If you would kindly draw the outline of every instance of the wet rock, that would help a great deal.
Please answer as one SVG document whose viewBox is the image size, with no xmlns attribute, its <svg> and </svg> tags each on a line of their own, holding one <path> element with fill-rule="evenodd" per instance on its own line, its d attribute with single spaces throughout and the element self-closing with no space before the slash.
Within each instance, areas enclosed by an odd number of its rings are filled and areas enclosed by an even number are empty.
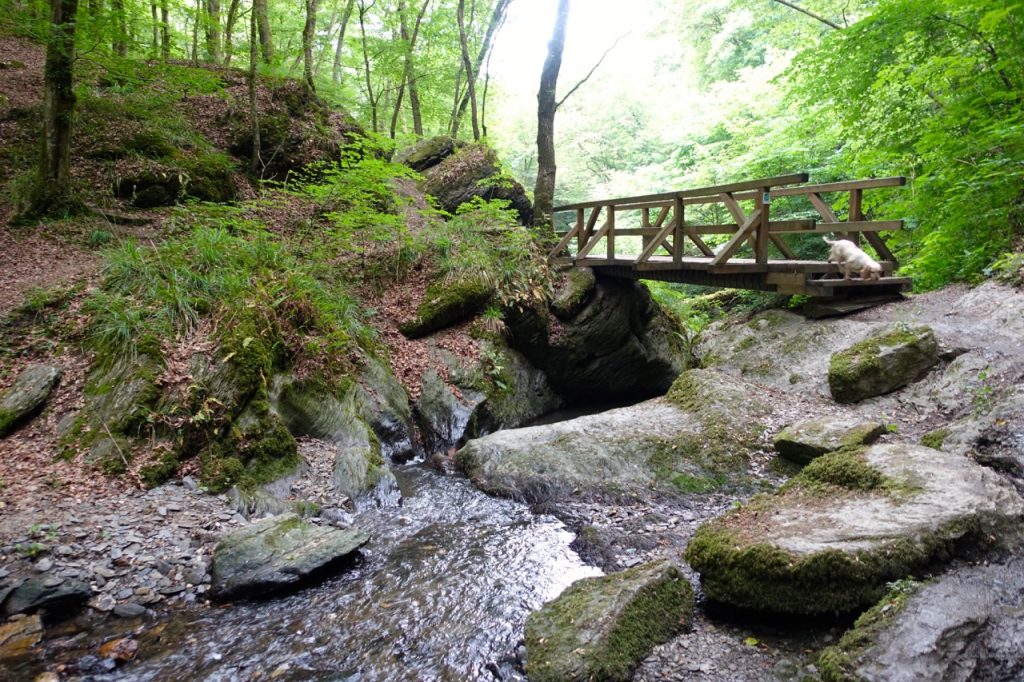
<svg viewBox="0 0 1024 682">
<path fill-rule="evenodd" d="M 633 671 L 653 647 L 670 639 L 688 626 L 692 619 L 694 604 L 693 590 L 681 571 L 670 562 L 656 562 L 607 576 L 578 580 L 557 598 L 529 616 L 526 623 L 527 673 L 534 682 L 605 681 L 630 680 Z"/>
<path fill-rule="evenodd" d="M 643 286 L 629 280 L 597 277 L 591 289 L 583 283 L 572 291 L 587 291 L 583 296 L 574 295 L 558 296 L 559 306 L 553 314 L 546 309 L 516 309 L 506 314 L 511 345 L 546 374 L 552 389 L 571 403 L 589 403 L 627 398 L 651 397 L 665 392 L 684 367 L 684 354 L 673 322 L 660 309 Z M 578 276 L 569 274 L 569 283 Z"/>
<path fill-rule="evenodd" d="M 446 157 L 439 163 L 424 170 L 423 190 L 436 198 L 445 211 L 454 214 L 461 205 L 477 197 L 487 200 L 496 199 L 509 201 L 512 209 L 517 212 L 520 224 L 529 225 L 533 215 L 532 205 L 522 185 L 510 177 L 502 175 L 496 154 L 493 150 L 481 144 L 469 144 L 458 149 L 456 153 Z"/>
<path fill-rule="evenodd" d="M 300 382 L 282 377 L 277 380 L 272 398 L 275 408 L 292 433 L 322 439 L 337 448 L 332 480 L 335 490 L 358 502 L 365 499 L 382 504 L 396 503 L 397 482 L 383 459 L 379 442 L 372 438 L 370 429 L 357 414 L 356 392 L 351 390 L 338 397 L 322 386 Z"/>
<path fill-rule="evenodd" d="M 837 402 L 852 403 L 894 391 L 919 379 L 939 361 L 939 346 L 932 330 L 926 326 L 910 327 L 898 325 L 832 355 L 828 375 L 830 392 Z"/>
<path fill-rule="evenodd" d="M 226 533 L 215 548 L 212 565 L 212 593 L 215 598 L 224 600 L 247 596 L 252 597 L 263 597 L 312 579 L 348 560 L 356 550 L 368 541 L 368 535 L 356 529 L 340 530 L 328 527 L 315 526 L 302 520 L 293 513 L 261 520 L 247 527 Z"/>
<path fill-rule="evenodd" d="M 0 661 L 7 659 L 23 657 L 29 653 L 32 647 L 41 641 L 43 629 L 41 618 L 37 615 L 13 619 L 8 623 L 0 624 Z"/>
<path fill-rule="evenodd" d="M 119 664 L 132 660 L 135 656 L 138 650 L 138 641 L 131 637 L 125 637 L 106 642 L 99 647 L 99 655 L 104 658 L 113 660 Z"/>
<path fill-rule="evenodd" d="M 827 415 L 802 421 L 788 426 L 774 438 L 774 447 L 780 455 L 792 461 L 804 464 L 821 455 L 846 447 L 863 445 L 872 443 L 887 431 L 884 424 L 852 417 Z"/>
<path fill-rule="evenodd" d="M 910 444 L 876 444 L 860 451 L 844 450 L 817 458 L 777 493 L 759 498 L 701 527 L 687 548 L 686 559 L 699 574 L 708 598 L 744 608 L 798 614 L 847 612 L 873 604 L 884 592 L 884 585 L 957 553 L 1015 540 L 1024 510 L 1024 502 L 1005 479 L 965 458 Z"/>
<path fill-rule="evenodd" d="M 982 566 L 962 566 L 925 584 L 900 582 L 874 607 L 859 618 L 854 627 L 836 645 L 823 652 L 819 662 L 824 679 L 861 680 L 879 682 L 923 680 L 1016 680 L 1024 676 L 1024 623 L 1019 615 L 1024 609 L 1024 558 L 1017 554 L 1001 564 Z"/>
<path fill-rule="evenodd" d="M 135 618 L 144 615 L 146 611 L 146 608 L 140 604 L 130 602 L 122 604 L 117 604 L 113 609 L 113 614 L 121 618 Z"/>
<path fill-rule="evenodd" d="M 63 580 L 54 585 L 50 579 L 41 576 L 27 579 L 12 591 L 3 602 L 3 612 L 8 616 L 21 613 L 34 613 L 41 610 L 48 619 L 60 619 L 70 616 L 84 605 L 93 594 L 87 584 L 77 580 Z"/>
<path fill-rule="evenodd" d="M 486 395 L 472 390 L 463 390 L 461 399 L 454 394 L 452 390 L 439 375 L 436 370 L 430 369 L 422 377 L 422 394 L 414 405 L 414 411 L 424 443 L 424 448 L 427 453 L 443 452 L 460 443 L 466 433 L 470 420 L 478 406 L 484 402 Z"/>
<path fill-rule="evenodd" d="M 406 462 L 422 454 L 420 446 L 416 438 L 411 408 L 406 391 L 383 362 L 372 358 L 364 361 L 356 391 L 356 398 L 359 415 L 372 429 L 380 443 L 381 453 L 385 461 Z"/>
<path fill-rule="evenodd" d="M 62 372 L 62 368 L 38 364 L 31 364 L 22 371 L 11 386 L 0 397 L 0 438 L 2 438 L 36 414 L 42 407 L 60 380 Z"/>
<path fill-rule="evenodd" d="M 448 136 L 438 136 L 421 140 L 410 147 L 397 151 L 393 159 L 394 163 L 406 165 L 420 172 L 437 165 L 450 156 L 465 143 Z"/>
<path fill-rule="evenodd" d="M 750 453 L 761 447 L 762 418 L 771 411 L 744 383 L 713 370 L 691 370 L 681 375 L 665 398 L 547 425 L 505 430 L 468 442 L 456 455 L 456 463 L 483 491 L 535 502 L 595 493 L 645 497 L 657 488 L 675 492 L 710 492 L 746 470 Z"/>
</svg>

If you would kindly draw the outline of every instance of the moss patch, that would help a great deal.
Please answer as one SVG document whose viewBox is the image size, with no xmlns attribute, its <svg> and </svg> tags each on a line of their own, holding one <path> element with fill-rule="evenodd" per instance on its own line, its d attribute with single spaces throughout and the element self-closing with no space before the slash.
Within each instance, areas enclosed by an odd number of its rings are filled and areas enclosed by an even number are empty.
<svg viewBox="0 0 1024 682">
<path fill-rule="evenodd" d="M 480 311 L 494 295 L 494 287 L 480 280 L 470 279 L 451 282 L 435 281 L 428 286 L 423 300 L 417 310 L 417 317 L 400 325 L 400 331 L 409 338 L 416 338 L 424 336 L 450 325 Z"/>
<path fill-rule="evenodd" d="M 530 616 L 526 628 L 528 659 L 527 671 L 531 680 L 545 682 L 629 680 L 637 665 L 653 647 L 669 639 L 689 625 L 694 603 L 692 588 L 677 568 L 645 565 L 608 576 L 577 581 L 558 598 Z"/>
<path fill-rule="evenodd" d="M 920 440 L 921 445 L 935 449 L 941 449 L 946 439 L 950 433 L 949 429 L 943 428 L 939 428 L 923 435 Z"/>
<path fill-rule="evenodd" d="M 914 380 L 937 361 L 937 343 L 931 329 L 923 326 L 913 328 L 899 325 L 888 332 L 867 338 L 832 356 L 828 374 L 829 387 L 834 398 L 840 402 L 854 402 L 892 391 Z M 883 360 L 883 349 L 887 349 Z"/>
</svg>

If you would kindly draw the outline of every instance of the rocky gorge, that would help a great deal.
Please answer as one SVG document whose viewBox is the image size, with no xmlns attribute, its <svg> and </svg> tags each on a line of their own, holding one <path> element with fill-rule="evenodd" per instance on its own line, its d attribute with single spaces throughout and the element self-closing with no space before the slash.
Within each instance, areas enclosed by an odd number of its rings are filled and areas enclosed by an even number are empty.
<svg viewBox="0 0 1024 682">
<path fill-rule="evenodd" d="M 55 503 L 48 523 L 10 541 L 3 570 L 10 585 L 30 575 L 54 596 L 30 605 L 13 592 L 3 601 L 10 611 L 51 613 L 65 596 L 54 588 L 76 587 L 95 613 L 110 611 L 126 620 L 107 629 L 144 643 L 137 656 L 165 648 L 142 634 L 161 623 L 165 604 L 197 608 L 217 583 L 214 552 L 228 527 L 251 527 L 260 515 L 305 509 L 309 528 L 352 527 L 361 509 L 402 519 L 401 490 L 390 470 L 402 473 L 417 431 L 437 423 L 432 450 L 461 445 L 453 461 L 476 486 L 569 525 L 578 555 L 611 574 L 667 560 L 696 590 L 699 606 L 673 606 L 669 615 L 638 617 L 681 622 L 663 633 L 629 640 L 627 662 L 601 668 L 598 679 L 911 679 L 906 671 L 927 670 L 928 678 L 943 679 L 955 670 L 982 671 L 961 679 L 1012 679 L 1021 669 L 1011 622 L 995 630 L 998 614 L 1017 608 L 1011 581 L 1023 509 L 1020 492 L 1019 334 L 1024 295 L 991 282 L 976 288 L 947 289 L 838 319 L 811 321 L 781 309 L 714 324 L 699 347 L 706 368 L 681 371 L 664 397 L 550 425 L 478 430 L 487 398 L 464 391 L 441 399 L 451 410 L 427 407 L 426 398 L 391 415 L 370 409 L 364 422 L 356 410 L 320 396 L 272 403 L 295 438 L 304 465 L 284 483 L 267 486 L 257 495 L 210 496 L 185 481 L 123 496 L 118 515 L 87 507 L 64 513 Z M 897 345 L 917 343 L 923 325 L 929 328 L 930 371 L 902 362 L 911 377 L 904 387 L 852 402 L 833 399 L 829 376 L 841 351 L 875 341 L 881 355 Z M 532 620 L 526 624 L 526 647 L 519 654 L 510 640 L 508 662 L 484 661 L 473 675 L 522 675 L 544 679 L 547 666 L 562 666 L 564 653 L 531 643 Z M 927 599 L 946 600 L 946 583 L 990 595 L 962 612 L 940 607 L 946 621 L 920 620 Z M 763 613 L 816 615 L 812 629 L 766 624 Z M 32 510 L 6 509 L 5 520 L 31 528 Z M 29 615 L 11 621 L 31 641 L 40 637 Z M 47 633 L 49 652 L 75 650 L 65 637 Z M 879 602 L 842 638 L 847 618 Z M 98 674 L 99 669 L 66 662 L 63 673 Z M 965 634 L 958 618 L 993 623 Z M 371 531 L 364 562 L 379 561 Z M 382 473 L 367 479 L 365 462 L 375 458 Z M 927 642 L 946 641 L 957 630 L 955 652 Z M 19 549 L 34 542 L 47 547 L 34 557 Z M 382 437 L 380 424 L 411 424 Z M 90 529 L 101 527 L 109 540 L 97 545 Z M 317 671 L 312 659 L 287 664 Z M 416 475 L 459 479 L 458 473 Z M 565 669 L 552 679 L 571 679 Z M 421 421 L 432 410 L 440 419 Z"/>
</svg>

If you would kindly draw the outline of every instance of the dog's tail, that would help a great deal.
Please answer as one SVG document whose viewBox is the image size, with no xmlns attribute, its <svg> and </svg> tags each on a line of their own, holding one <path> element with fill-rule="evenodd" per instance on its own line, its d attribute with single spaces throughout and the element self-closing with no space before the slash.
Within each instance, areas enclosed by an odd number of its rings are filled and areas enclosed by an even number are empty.
<svg viewBox="0 0 1024 682">
<path fill-rule="evenodd" d="M 823 241 L 830 246 L 836 243 L 835 241 L 831 240 L 824 236 L 822 236 Z"/>
</svg>

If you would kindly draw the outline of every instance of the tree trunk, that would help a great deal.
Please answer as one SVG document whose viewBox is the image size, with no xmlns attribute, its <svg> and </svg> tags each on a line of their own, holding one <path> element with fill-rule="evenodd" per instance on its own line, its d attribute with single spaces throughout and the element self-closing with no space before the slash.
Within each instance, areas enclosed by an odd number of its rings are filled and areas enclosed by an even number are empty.
<svg viewBox="0 0 1024 682">
<path fill-rule="evenodd" d="M 122 57 L 127 56 L 127 27 L 124 0 L 112 0 L 112 10 L 114 17 L 114 37 L 112 43 L 112 48 L 115 54 Z"/>
<path fill-rule="evenodd" d="M 213 63 L 219 63 L 222 58 L 221 52 L 220 5 L 220 0 L 206 0 L 205 33 L 207 60 Z"/>
<path fill-rule="evenodd" d="M 534 193 L 534 226 L 541 228 L 552 228 L 551 222 L 556 175 L 556 168 L 554 142 L 554 120 L 557 107 L 556 88 L 564 48 L 566 28 L 569 12 L 569 0 L 559 0 L 553 33 L 548 46 L 548 53 L 542 71 L 538 96 L 538 127 L 537 136 L 538 158 L 538 171 Z"/>
<path fill-rule="evenodd" d="M 315 38 L 318 0 L 305 0 L 306 10 L 306 18 L 302 36 L 303 46 L 303 81 L 307 94 L 310 98 L 315 95 L 315 86 L 313 80 L 313 42 Z"/>
<path fill-rule="evenodd" d="M 346 6 L 342 16 L 336 46 L 332 71 L 332 82 L 336 84 L 340 83 L 341 77 L 341 57 L 345 34 L 347 25 L 349 21 L 355 4 L 355 0 L 347 0 Z"/>
<path fill-rule="evenodd" d="M 402 40 L 406 43 L 406 51 L 404 63 L 402 80 L 399 86 L 391 121 L 390 134 L 391 139 L 396 138 L 397 125 L 402 105 L 405 88 L 408 86 L 410 91 L 410 101 L 413 101 L 415 91 L 415 106 L 413 114 L 414 122 L 414 132 L 417 126 L 417 118 L 420 118 L 418 94 L 415 90 L 413 75 L 413 54 L 422 20 L 431 0 L 425 0 L 419 12 L 411 36 L 409 32 L 404 0 L 399 0 L 400 35 Z M 419 131 L 415 133 L 422 136 L 422 121 L 419 119 Z"/>
<path fill-rule="evenodd" d="M 254 0 L 253 5 L 253 12 L 256 16 L 258 26 L 259 42 L 264 63 L 270 63 L 274 57 L 273 43 L 269 19 L 268 0 Z"/>
<path fill-rule="evenodd" d="M 202 20 L 201 18 L 203 13 L 203 0 L 196 0 L 196 10 L 193 24 L 192 41 L 192 60 L 193 64 L 198 64 L 198 56 L 199 26 Z"/>
<path fill-rule="evenodd" d="M 240 0 L 231 0 L 226 20 L 224 35 L 224 64 L 229 65 L 233 55 L 233 34 L 238 15 Z"/>
<path fill-rule="evenodd" d="M 483 42 L 475 60 L 473 73 L 475 78 L 479 78 L 479 74 L 485 59 L 489 57 L 494 38 L 497 32 L 504 23 L 507 14 L 507 10 L 512 0 L 498 0 L 493 10 Z M 460 120 L 464 115 L 470 100 L 468 88 L 460 100 L 457 116 Z"/>
<path fill-rule="evenodd" d="M 255 6 L 260 0 L 253 0 L 253 7 L 250 13 L 249 40 L 250 45 L 249 56 L 248 87 L 249 110 L 251 122 L 252 136 L 252 149 L 250 161 L 250 172 L 255 176 L 261 169 L 262 162 L 260 157 L 261 141 L 258 113 L 256 103 L 256 79 L 258 55 L 257 38 L 258 30 L 258 15 Z"/>
<path fill-rule="evenodd" d="M 77 0 L 51 0 L 51 24 L 47 44 L 44 81 L 43 132 L 37 178 L 25 213 L 26 217 L 63 213 L 72 207 L 70 172 L 72 122 L 75 99 L 73 91 L 73 66 L 75 58 L 75 35 Z"/>
<path fill-rule="evenodd" d="M 477 102 L 475 88 L 475 73 L 469 55 L 464 16 L 465 0 L 459 0 L 457 12 L 457 17 L 459 28 L 461 53 L 463 62 L 463 68 L 466 73 L 467 87 L 467 94 L 469 98 L 471 107 L 471 116 L 474 140 L 479 141 L 480 135 Z"/>
<path fill-rule="evenodd" d="M 159 50 L 159 27 L 158 8 L 156 2 L 153 0 L 150 4 L 152 23 L 152 30 L 151 53 L 152 58 L 155 58 Z"/>
<path fill-rule="evenodd" d="M 161 18 L 161 54 L 163 59 L 166 60 L 170 57 L 169 19 L 168 0 L 160 0 Z"/>
<path fill-rule="evenodd" d="M 371 67 L 369 57 L 367 39 L 365 27 L 365 18 L 367 10 L 373 7 L 375 2 L 370 4 L 369 8 L 365 6 L 364 0 L 359 0 L 359 19 L 363 52 L 365 80 L 368 100 L 371 110 L 372 131 L 376 133 L 379 132 L 377 105 L 377 98 L 375 98 L 372 86 L 371 73 Z"/>
</svg>

